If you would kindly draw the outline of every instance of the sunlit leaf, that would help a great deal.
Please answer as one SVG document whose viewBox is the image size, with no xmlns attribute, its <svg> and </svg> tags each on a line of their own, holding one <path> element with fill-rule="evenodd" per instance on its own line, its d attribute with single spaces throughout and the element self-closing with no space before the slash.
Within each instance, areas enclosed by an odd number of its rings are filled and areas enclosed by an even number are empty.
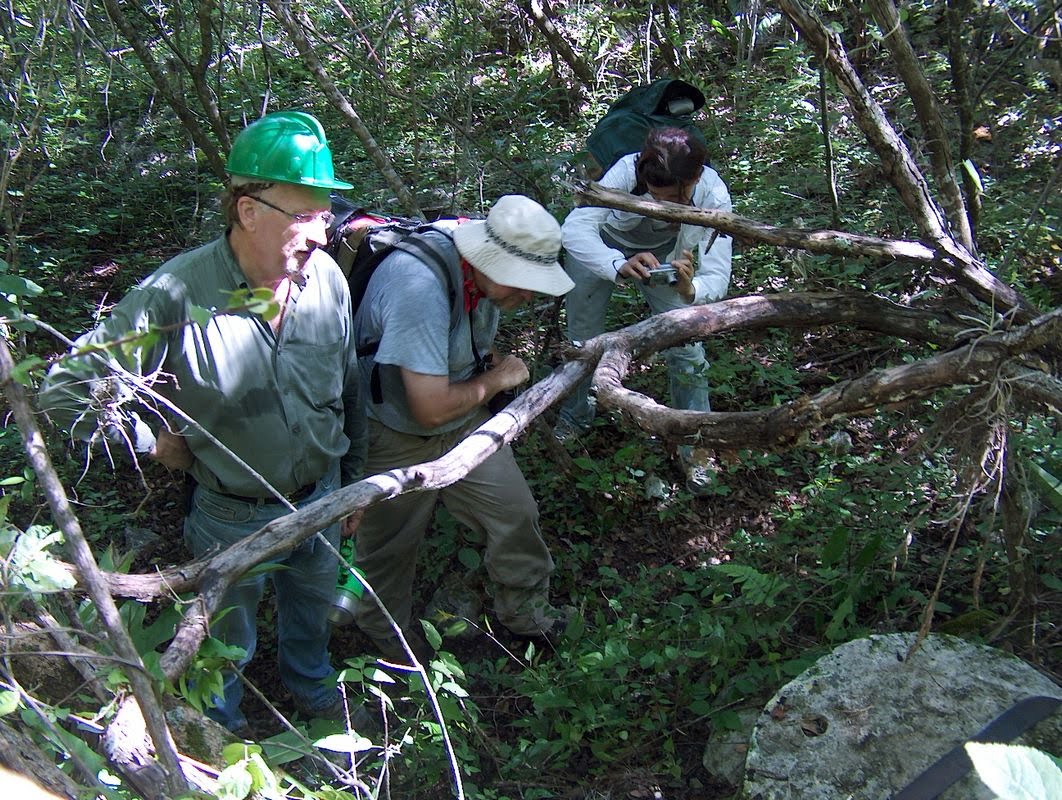
<svg viewBox="0 0 1062 800">
<path fill-rule="evenodd" d="M 213 312 L 209 309 L 194 304 L 189 306 L 188 311 L 189 318 L 201 328 L 206 328 L 213 316 Z"/>
<path fill-rule="evenodd" d="M 219 800 L 243 800 L 251 793 L 253 786 L 253 778 L 244 763 L 238 763 L 223 770 L 218 777 L 218 785 L 216 796 Z"/>
<path fill-rule="evenodd" d="M 317 740 L 313 743 L 319 748 L 336 752 L 342 752 L 352 754 L 365 751 L 373 747 L 371 740 L 356 734 L 334 734 Z"/>
<path fill-rule="evenodd" d="M 963 168 L 966 173 L 973 182 L 979 195 L 984 195 L 984 189 L 979 172 L 974 164 L 970 159 L 963 160 Z"/>
<path fill-rule="evenodd" d="M 1017 745 L 969 742 L 964 746 L 982 782 L 1001 800 L 1056 800 L 1062 796 L 1062 771 L 1048 755 L 1033 748 Z"/>
<path fill-rule="evenodd" d="M 6 716 L 16 711 L 19 705 L 20 699 L 19 693 L 14 691 L 0 691 L 0 717 Z"/>
</svg>

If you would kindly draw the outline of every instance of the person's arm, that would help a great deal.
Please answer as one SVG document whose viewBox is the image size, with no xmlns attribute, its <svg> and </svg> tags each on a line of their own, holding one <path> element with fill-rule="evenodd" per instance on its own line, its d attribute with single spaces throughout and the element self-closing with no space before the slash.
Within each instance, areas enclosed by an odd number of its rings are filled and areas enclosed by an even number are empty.
<svg viewBox="0 0 1062 800">
<path fill-rule="evenodd" d="M 697 266 L 692 282 L 694 294 L 692 302 L 699 304 L 713 302 L 723 299 L 727 293 L 731 276 L 732 240 L 730 236 L 705 227 L 699 234 L 697 245 Z M 726 185 L 714 170 L 706 167 L 702 180 L 705 195 L 696 202 L 700 208 L 732 212 L 732 204 Z"/>
<path fill-rule="evenodd" d="M 406 394 L 407 403 L 415 421 L 424 428 L 435 428 L 468 413 L 477 407 L 485 405 L 499 392 L 515 387 L 527 381 L 529 377 L 527 367 L 521 359 L 511 354 L 494 360 L 494 367 L 461 382 L 451 383 L 448 376 L 419 373 L 404 368 L 400 370 Z"/>
<path fill-rule="evenodd" d="M 148 405 L 139 402 L 136 387 L 107 366 L 112 363 L 137 376 L 149 376 L 158 372 L 168 351 L 165 333 L 158 334 L 153 342 L 137 346 L 133 343 L 103 350 L 102 346 L 110 342 L 130 340 L 137 334 L 144 334 L 164 323 L 155 321 L 151 306 L 153 293 L 135 290 L 115 308 L 110 317 L 89 333 L 81 337 L 66 356 L 49 370 L 42 383 L 38 397 L 40 406 L 58 427 L 69 432 L 73 438 L 86 442 L 102 436 L 121 449 L 131 447 L 134 452 L 154 457 L 158 446 L 159 460 L 168 466 L 187 461 L 187 456 L 180 450 L 184 443 L 175 433 L 159 446 L 153 428 L 158 428 L 161 421 L 157 416 L 150 426 L 140 413 Z"/>
<path fill-rule="evenodd" d="M 629 275 L 621 274 L 627 260 L 621 251 L 610 247 L 603 242 L 599 231 L 612 211 L 608 207 L 576 207 L 567 216 L 562 226 L 562 240 L 565 251 L 584 266 L 602 279 L 615 282 Z M 600 180 L 600 184 L 607 188 L 628 192 L 635 187 L 634 157 L 628 156 L 619 160 Z"/>
</svg>

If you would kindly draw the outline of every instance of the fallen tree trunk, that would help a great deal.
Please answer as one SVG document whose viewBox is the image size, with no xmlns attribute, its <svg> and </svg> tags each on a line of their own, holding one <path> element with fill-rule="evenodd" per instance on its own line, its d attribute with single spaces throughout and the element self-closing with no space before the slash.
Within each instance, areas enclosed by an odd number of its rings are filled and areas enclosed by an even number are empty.
<svg viewBox="0 0 1062 800">
<path fill-rule="evenodd" d="M 749 241 L 787 248 L 805 250 L 811 254 L 898 260 L 921 264 L 958 283 L 980 300 L 999 310 L 1013 312 L 1018 320 L 1028 322 L 1037 315 L 1036 308 L 1012 288 L 994 276 L 953 240 L 944 239 L 934 242 L 932 246 L 920 241 L 894 240 L 834 230 L 778 227 L 729 212 L 650 200 L 607 188 L 595 182 L 575 182 L 574 187 L 579 205 L 603 206 L 668 221 L 705 226 Z"/>
<path fill-rule="evenodd" d="M 439 460 L 371 476 L 276 521 L 223 553 L 153 574 L 136 575 L 106 574 L 107 584 L 112 594 L 146 600 L 199 588 L 200 596 L 189 608 L 179 634 L 162 661 L 169 677 L 178 677 L 206 633 L 206 623 L 232 577 L 292 547 L 314 532 L 352 513 L 408 491 L 438 489 L 453 483 L 521 433 L 539 416 L 592 373 L 601 403 L 629 413 L 644 429 L 673 438 L 695 437 L 727 449 L 755 444 L 764 447 L 782 446 L 831 418 L 873 412 L 872 395 L 889 404 L 949 386 L 963 386 L 982 381 L 991 364 L 1008 369 L 1008 380 L 1042 409 L 1062 407 L 1062 384 L 1037 366 L 1018 363 L 1018 356 L 1051 341 L 1058 324 L 1058 313 L 1049 314 L 1035 324 L 1009 333 L 976 338 L 966 322 L 927 310 L 914 309 L 866 294 L 797 293 L 744 297 L 670 312 L 585 342 L 570 361 L 520 395 L 517 400 Z M 881 371 L 776 409 L 736 413 L 700 413 L 670 409 L 622 386 L 629 365 L 676 344 L 728 332 L 758 330 L 772 327 L 812 328 L 841 324 L 965 354 L 954 359 L 914 361 L 891 373 Z"/>
</svg>

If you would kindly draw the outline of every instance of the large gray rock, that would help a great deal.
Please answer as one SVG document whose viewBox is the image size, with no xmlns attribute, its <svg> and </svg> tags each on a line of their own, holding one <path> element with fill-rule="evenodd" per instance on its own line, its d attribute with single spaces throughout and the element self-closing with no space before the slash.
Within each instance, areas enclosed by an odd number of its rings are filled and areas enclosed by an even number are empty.
<svg viewBox="0 0 1062 800">
<path fill-rule="evenodd" d="M 906 655 L 915 638 L 914 634 L 876 635 L 840 646 L 778 692 L 758 718 L 750 740 L 743 793 L 748 800 L 849 800 L 887 800 L 943 755 L 972 736 L 1021 699 L 1038 694 L 1062 698 L 1062 688 L 1024 662 L 1004 652 L 946 635 L 930 635 L 908 660 Z M 1056 754 L 1062 752 L 1062 713 L 1056 713 L 1015 741 Z M 972 771 L 939 797 L 943 800 L 990 800 L 994 797 Z"/>
</svg>

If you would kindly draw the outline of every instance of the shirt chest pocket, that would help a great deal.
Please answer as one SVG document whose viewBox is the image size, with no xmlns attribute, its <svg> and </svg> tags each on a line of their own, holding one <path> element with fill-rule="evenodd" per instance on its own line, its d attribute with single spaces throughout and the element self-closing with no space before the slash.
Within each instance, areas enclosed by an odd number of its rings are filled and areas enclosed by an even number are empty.
<svg viewBox="0 0 1062 800">
<path fill-rule="evenodd" d="M 342 339 L 329 342 L 291 342 L 282 347 L 278 355 L 278 373 L 281 391 L 303 394 L 314 407 L 321 408 L 327 407 L 336 408 L 342 407 L 342 396 L 347 374 L 346 353 L 346 344 Z"/>
</svg>

